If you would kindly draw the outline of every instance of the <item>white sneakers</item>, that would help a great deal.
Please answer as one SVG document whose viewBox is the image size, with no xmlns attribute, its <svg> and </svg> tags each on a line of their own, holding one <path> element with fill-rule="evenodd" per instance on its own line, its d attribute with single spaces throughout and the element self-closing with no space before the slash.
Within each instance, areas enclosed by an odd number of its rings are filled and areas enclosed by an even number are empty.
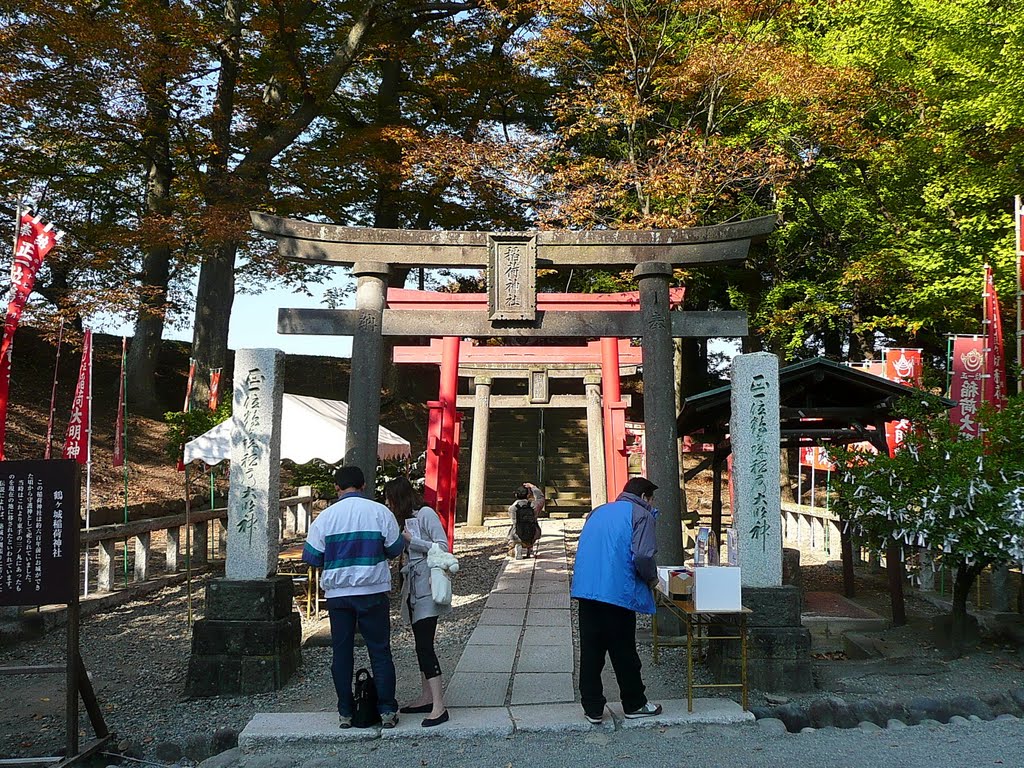
<svg viewBox="0 0 1024 768">
<path fill-rule="evenodd" d="M 648 701 L 643 707 L 632 712 L 625 713 L 625 717 L 631 719 L 635 719 L 654 716 L 661 714 L 662 710 L 662 706 Z"/>
</svg>

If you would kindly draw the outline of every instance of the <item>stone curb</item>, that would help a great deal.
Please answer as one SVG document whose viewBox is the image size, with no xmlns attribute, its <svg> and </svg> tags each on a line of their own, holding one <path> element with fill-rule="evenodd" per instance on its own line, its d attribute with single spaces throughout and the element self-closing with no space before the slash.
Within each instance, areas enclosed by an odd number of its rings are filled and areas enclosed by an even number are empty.
<svg viewBox="0 0 1024 768">
<path fill-rule="evenodd" d="M 257 713 L 237 738 L 239 747 L 244 753 L 257 753 L 292 747 L 301 748 L 327 744 L 384 739 L 448 737 L 456 739 L 485 737 L 504 738 L 517 733 L 533 733 L 602 731 L 608 733 L 631 728 L 667 727 L 690 724 L 745 724 L 753 721 L 753 714 L 740 708 L 739 704 L 727 699 L 694 699 L 694 713 L 687 712 L 687 700 L 663 700 L 664 713 L 659 716 L 632 720 L 623 718 L 620 704 L 608 705 L 602 725 L 592 725 L 584 717 L 580 704 L 539 704 L 504 707 L 450 708 L 451 720 L 444 725 L 432 728 L 422 728 L 420 715 L 402 715 L 396 728 L 339 729 L 336 713 L 331 712 L 299 713 Z"/>
<path fill-rule="evenodd" d="M 1002 692 L 992 693 L 977 697 L 963 695 L 946 699 L 918 697 L 905 703 L 885 700 L 862 700 L 850 703 L 837 696 L 816 699 L 805 707 L 792 703 L 775 706 L 754 706 L 751 711 L 758 721 L 775 720 L 783 724 L 789 733 L 803 733 L 809 728 L 816 730 L 826 728 L 880 730 L 927 724 L 963 724 L 1024 716 L 1024 687 Z"/>
</svg>

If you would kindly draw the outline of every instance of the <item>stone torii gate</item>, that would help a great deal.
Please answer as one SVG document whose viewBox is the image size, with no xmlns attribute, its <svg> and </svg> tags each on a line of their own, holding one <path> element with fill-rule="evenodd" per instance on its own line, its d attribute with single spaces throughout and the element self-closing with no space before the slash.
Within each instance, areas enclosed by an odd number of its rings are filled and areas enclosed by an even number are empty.
<svg viewBox="0 0 1024 768">
<path fill-rule="evenodd" d="M 669 287 L 674 266 L 718 265 L 743 261 L 752 241 L 763 240 L 777 225 L 774 217 L 679 230 L 496 233 L 392 230 L 347 227 L 294 220 L 251 212 L 254 229 L 276 240 L 281 256 L 304 262 L 351 266 L 357 283 L 355 310 L 279 309 L 278 331 L 285 334 L 348 335 L 353 337 L 349 401 L 351 407 L 347 435 L 346 463 L 375 467 L 385 336 L 444 336 L 456 352 L 459 338 L 522 337 L 642 338 L 648 477 L 659 486 L 658 505 L 662 510 L 657 531 L 659 554 L 668 562 L 682 562 L 681 503 L 677 445 L 672 336 L 721 337 L 747 334 L 745 312 L 669 312 Z M 641 312 L 568 312 L 537 310 L 536 269 L 588 268 L 632 268 L 639 285 Z M 391 268 L 487 268 L 488 311 L 430 310 L 399 310 L 386 308 L 386 280 Z M 450 442 L 455 425 L 452 419 L 442 437 Z M 441 393 L 447 396 L 454 413 L 456 393 Z"/>
</svg>

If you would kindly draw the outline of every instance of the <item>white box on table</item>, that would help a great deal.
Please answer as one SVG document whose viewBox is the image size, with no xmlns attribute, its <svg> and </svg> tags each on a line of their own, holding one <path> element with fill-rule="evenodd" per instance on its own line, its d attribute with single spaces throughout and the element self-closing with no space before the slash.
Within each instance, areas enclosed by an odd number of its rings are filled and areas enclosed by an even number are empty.
<svg viewBox="0 0 1024 768">
<path fill-rule="evenodd" d="M 693 589 L 694 610 L 699 611 L 716 611 L 721 612 L 740 611 L 742 607 L 741 598 L 741 568 L 726 566 L 706 566 L 694 568 Z"/>
</svg>

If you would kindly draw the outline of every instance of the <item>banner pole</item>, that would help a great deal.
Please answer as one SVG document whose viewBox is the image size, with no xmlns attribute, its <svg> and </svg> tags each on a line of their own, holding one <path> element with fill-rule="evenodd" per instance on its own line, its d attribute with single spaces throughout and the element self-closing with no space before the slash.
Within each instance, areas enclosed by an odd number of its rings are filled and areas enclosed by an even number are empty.
<svg viewBox="0 0 1024 768">
<path fill-rule="evenodd" d="M 61 314 L 59 327 L 55 361 L 54 374 L 51 392 L 51 397 L 46 438 L 46 444 L 43 458 L 47 460 L 51 459 L 53 426 L 55 413 L 55 402 L 58 379 L 59 363 L 62 345 L 64 320 Z"/>
<path fill-rule="evenodd" d="M 188 479 L 188 465 L 187 462 L 184 466 L 185 515 L 186 543 L 186 577 L 187 599 L 187 615 L 188 627 L 192 626 L 193 613 L 192 600 L 192 547 L 191 506 Z"/>
<path fill-rule="evenodd" d="M 126 525 L 129 521 L 129 508 L 128 504 L 129 482 L 128 449 L 128 420 L 126 374 L 127 336 L 122 336 L 122 355 L 121 386 L 124 392 L 122 422 L 122 432 L 123 488 L 124 510 L 123 520 Z M 124 541 L 123 559 L 124 583 L 127 589 L 129 568 L 128 555 L 128 537 Z"/>
<path fill-rule="evenodd" d="M 1022 309 L 1022 299 L 1024 299 L 1024 273 L 1022 273 L 1022 259 L 1024 259 L 1024 244 L 1021 240 L 1022 236 L 1021 225 L 1022 205 L 1021 196 L 1017 195 L 1014 199 L 1015 244 L 1017 287 L 1016 322 L 1017 361 L 1018 371 L 1017 390 L 1018 394 L 1024 391 L 1024 326 L 1021 321 L 1024 317 L 1024 309 Z"/>
<path fill-rule="evenodd" d="M 92 457 L 91 449 L 92 443 L 92 416 L 93 400 L 92 395 L 93 379 L 93 341 L 90 334 L 88 356 L 88 382 L 87 399 L 89 412 L 87 425 L 86 466 L 86 522 L 85 529 L 89 530 L 91 526 L 91 479 Z M 84 561 L 85 565 L 84 582 L 84 595 L 88 597 L 89 579 L 89 546 L 86 544 Z"/>
</svg>

